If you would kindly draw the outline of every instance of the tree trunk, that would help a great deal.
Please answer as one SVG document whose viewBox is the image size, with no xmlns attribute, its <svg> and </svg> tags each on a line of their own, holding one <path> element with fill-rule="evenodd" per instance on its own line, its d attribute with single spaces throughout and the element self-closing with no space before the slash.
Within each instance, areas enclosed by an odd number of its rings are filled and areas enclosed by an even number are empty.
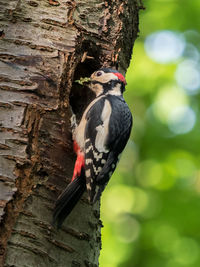
<svg viewBox="0 0 200 267">
<path fill-rule="evenodd" d="M 101 66 L 114 66 L 124 73 L 129 64 L 133 43 L 137 35 L 138 27 L 138 12 L 139 8 L 136 1 L 131 0 L 121 1 L 79 0 L 75 1 L 59 0 L 36 0 L 32 1 L 14 0 L 0 0 L 0 139 L 0 266 L 31 267 L 54 266 L 58 267 L 71 266 L 97 266 L 101 243 L 100 230 L 102 225 L 99 216 L 99 202 L 93 207 L 87 203 L 87 194 L 84 195 L 58 232 L 51 226 L 52 214 L 55 200 L 69 182 L 72 175 L 75 158 L 73 151 L 70 124 L 71 108 L 79 120 L 86 105 L 92 96 L 86 88 L 81 87 L 72 81 L 89 75 Z"/>
</svg>

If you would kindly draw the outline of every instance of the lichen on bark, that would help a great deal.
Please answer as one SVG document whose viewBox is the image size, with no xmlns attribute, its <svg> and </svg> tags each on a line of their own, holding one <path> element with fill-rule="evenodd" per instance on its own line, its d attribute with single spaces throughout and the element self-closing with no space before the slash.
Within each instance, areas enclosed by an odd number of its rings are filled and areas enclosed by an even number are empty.
<svg viewBox="0 0 200 267">
<path fill-rule="evenodd" d="M 51 226 L 52 212 L 55 200 L 59 194 L 66 186 L 72 175 L 75 158 L 72 148 L 70 122 L 71 108 L 80 119 L 82 111 L 93 95 L 85 89 L 81 90 L 73 81 L 82 77 L 89 76 L 93 71 L 102 66 L 111 66 L 117 68 L 124 73 L 129 65 L 133 43 L 138 33 L 138 12 L 139 8 L 136 1 L 131 0 L 121 1 L 80 0 L 74 1 L 58 0 L 26 1 L 14 0 L 6 1 L 0 0 L 0 7 L 0 175 L 0 266 L 13 266 L 18 267 L 29 266 L 97 266 L 101 242 L 100 231 L 102 224 L 100 220 L 99 203 L 92 207 L 87 202 L 86 193 L 64 224 L 61 230 L 57 231 Z"/>
</svg>

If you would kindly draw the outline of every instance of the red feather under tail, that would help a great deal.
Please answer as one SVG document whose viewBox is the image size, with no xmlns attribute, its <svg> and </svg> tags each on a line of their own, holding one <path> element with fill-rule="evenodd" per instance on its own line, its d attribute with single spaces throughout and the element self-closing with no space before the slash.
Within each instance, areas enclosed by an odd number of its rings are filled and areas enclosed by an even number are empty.
<svg viewBox="0 0 200 267">
<path fill-rule="evenodd" d="M 84 154 L 85 153 L 81 152 L 80 148 L 76 142 L 75 140 L 74 142 L 74 151 L 75 151 L 77 155 L 77 159 L 76 160 L 73 174 L 72 181 L 76 178 L 81 175 L 81 172 L 82 168 L 86 167 L 85 166 Z"/>
</svg>

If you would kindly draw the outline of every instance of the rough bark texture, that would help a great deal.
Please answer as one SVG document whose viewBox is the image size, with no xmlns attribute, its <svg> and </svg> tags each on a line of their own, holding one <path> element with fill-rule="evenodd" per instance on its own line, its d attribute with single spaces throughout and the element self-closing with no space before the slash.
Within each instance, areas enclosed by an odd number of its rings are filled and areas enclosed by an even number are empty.
<svg viewBox="0 0 200 267">
<path fill-rule="evenodd" d="M 32 1 L 24 0 L 0 0 L 0 170 L 0 266 L 31 267 L 54 266 L 58 267 L 71 266 L 97 266 L 101 242 L 100 234 L 101 224 L 99 217 L 99 202 L 93 207 L 88 205 L 86 193 L 65 222 L 61 230 L 57 231 L 51 227 L 52 212 L 55 200 L 59 194 L 66 186 L 72 175 L 75 158 L 72 147 L 70 124 L 71 107 L 79 119 L 91 95 L 87 90 L 76 85 L 73 81 L 89 75 L 95 70 L 102 66 L 113 66 L 125 72 L 129 64 L 133 43 L 137 35 L 138 27 L 138 13 L 139 7 L 136 1 L 132 0 L 119 1 L 83 0 L 72 1 L 64 0 L 36 0 Z"/>
</svg>

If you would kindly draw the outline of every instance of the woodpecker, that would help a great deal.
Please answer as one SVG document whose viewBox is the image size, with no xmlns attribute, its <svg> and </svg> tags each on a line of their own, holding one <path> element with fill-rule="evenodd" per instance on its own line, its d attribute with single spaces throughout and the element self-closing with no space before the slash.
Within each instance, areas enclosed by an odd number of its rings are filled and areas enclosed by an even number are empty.
<svg viewBox="0 0 200 267">
<path fill-rule="evenodd" d="M 75 206 L 85 190 L 87 189 L 89 202 L 94 203 L 99 200 L 102 193 L 115 169 L 121 154 L 129 138 L 132 126 L 132 116 L 128 106 L 123 97 L 123 93 L 125 90 L 126 81 L 122 74 L 115 70 L 107 68 L 102 68 L 91 75 L 89 87 L 96 95 L 95 99 L 89 104 L 83 114 L 79 124 L 75 129 L 73 133 L 74 147 L 77 157 L 71 182 L 64 191 L 58 198 L 56 202 L 53 217 L 53 224 L 60 228 L 63 222 Z"/>
</svg>

